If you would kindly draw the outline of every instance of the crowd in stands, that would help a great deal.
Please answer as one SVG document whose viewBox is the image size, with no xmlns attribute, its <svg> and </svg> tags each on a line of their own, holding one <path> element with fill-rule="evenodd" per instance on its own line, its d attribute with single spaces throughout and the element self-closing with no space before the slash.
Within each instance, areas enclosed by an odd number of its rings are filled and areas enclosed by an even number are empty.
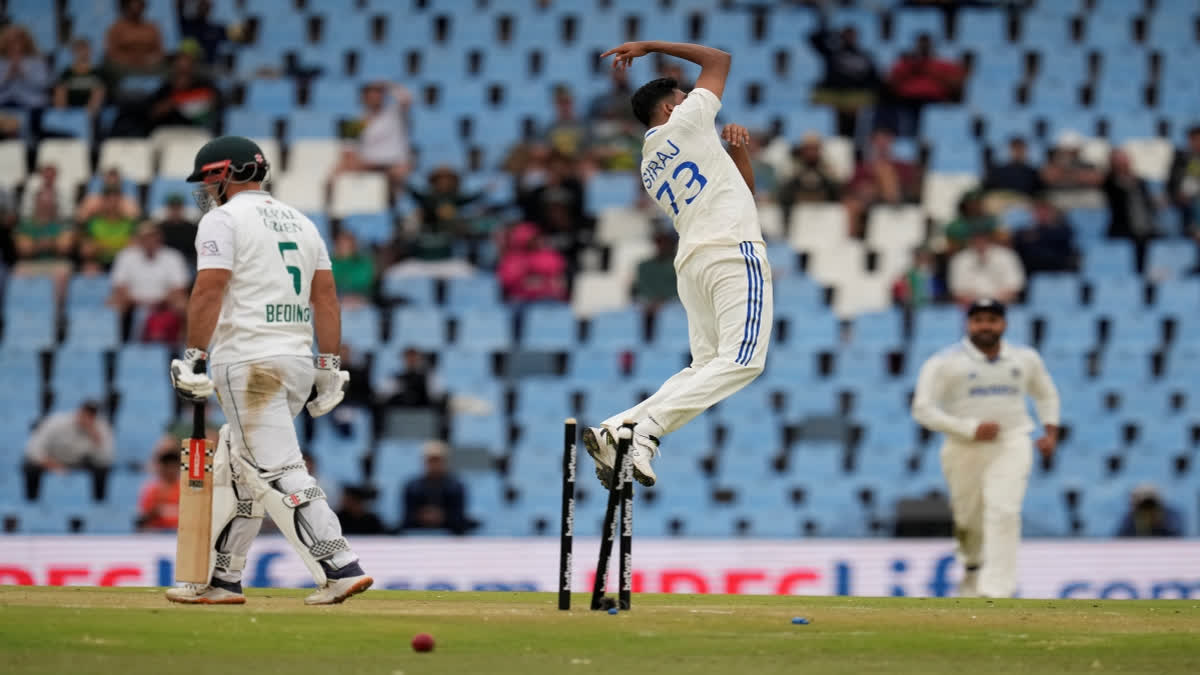
<svg viewBox="0 0 1200 675">
<path fill-rule="evenodd" d="M 340 176 L 365 172 L 383 175 L 398 217 L 380 242 L 366 242 L 336 220 L 328 235 L 335 277 L 346 308 L 388 305 L 381 288 L 385 277 L 463 278 L 481 270 L 494 273 L 505 301 L 517 307 L 569 303 L 577 274 L 595 253 L 596 214 L 588 207 L 591 176 L 637 169 L 643 130 L 633 117 L 628 98 L 639 83 L 615 69 L 607 89 L 589 93 L 567 81 L 554 86 L 546 119 L 510 149 L 486 182 L 464 166 L 428 165 L 415 147 L 414 113 L 430 104 L 418 82 L 369 81 L 359 88 L 358 112 L 337 125 L 343 151 L 321 185 L 330 193 Z M 891 287 L 895 304 L 909 308 L 990 298 L 1018 302 L 1032 275 L 1078 270 L 1082 259 L 1068 211 L 1079 206 L 1107 208 L 1107 236 L 1134 242 L 1139 272 L 1144 269 L 1148 244 L 1164 234 L 1200 237 L 1200 125 L 1175 152 L 1163 191 L 1135 172 L 1128 153 L 1117 147 L 1101 160 L 1084 153 L 1084 136 L 1066 128 L 1039 162 L 1027 137 L 1012 136 L 985 167 L 977 186 L 963 193 L 951 218 L 935 222 Z M 922 204 L 927 169 L 919 142 L 923 111 L 932 104 L 960 104 L 974 74 L 969 63 L 948 54 L 929 34 L 922 34 L 890 64 L 880 63 L 853 25 L 834 26 L 822 11 L 817 29 L 794 39 L 824 66 L 810 101 L 833 110 L 835 136 L 854 140 L 852 167 L 835 167 L 827 136 L 811 130 L 776 133 L 766 124 L 751 131 L 759 203 L 779 207 L 785 239 L 799 204 L 841 204 L 849 239 L 864 239 L 876 207 Z M 225 123 L 229 109 L 244 104 L 228 76 L 226 58 L 246 38 L 241 27 L 214 21 L 209 0 L 176 0 L 178 45 L 168 50 L 160 26 L 146 17 L 145 0 L 119 0 L 120 14 L 96 46 L 80 36 L 69 41 L 69 60 L 36 43 L 30 31 L 13 22 L 0 31 L 0 138 L 37 140 L 66 134 L 45 122 L 47 110 L 86 110 L 94 138 L 144 137 L 163 127 L 191 127 L 213 133 L 243 133 Z M 112 291 L 106 303 L 123 316 L 123 340 L 181 346 L 184 312 L 196 255 L 193 239 L 198 215 L 186 194 L 171 193 L 162 208 L 148 210 L 140 192 L 117 168 L 102 166 L 80 196 L 59 184 L 58 166 L 42 163 L 22 194 L 0 188 L 0 248 L 7 277 L 51 277 L 61 303 L 71 277 L 109 275 Z M 377 433 L 385 410 L 409 407 L 433 412 L 443 433 L 452 409 L 424 351 L 406 347 L 389 378 L 371 378 L 363 355 L 346 346 L 342 360 L 353 373 L 345 405 L 332 416 L 339 429 L 349 429 L 359 411 L 371 411 Z M 89 401 L 77 410 L 43 418 L 30 442 L 24 467 L 27 497 L 35 499 L 42 473 L 75 468 L 92 473 L 98 498 L 104 494 L 112 441 L 102 403 Z M 402 530 L 439 529 L 462 533 L 472 530 L 463 484 L 447 472 L 448 447 L 433 441 L 423 451 L 424 473 L 405 485 Z M 650 314 L 676 301 L 674 270 L 675 234 L 641 191 L 632 207 L 654 216 L 653 252 L 636 263 L 631 295 Z M 170 458 L 178 444 L 170 434 L 149 452 L 151 477 L 141 497 L 139 528 L 168 530 L 174 522 L 176 472 Z M 348 533 L 379 533 L 388 529 L 371 510 L 376 488 L 359 484 L 343 491 L 340 516 Z M 1148 493 L 1139 493 L 1123 534 L 1172 532 L 1171 516 L 1149 515 Z M 1157 215 L 1165 208 L 1177 209 L 1181 232 L 1165 232 Z M 662 62 L 656 74 L 688 83 L 689 73 L 675 63 Z M 304 75 L 289 64 L 277 76 Z"/>
</svg>

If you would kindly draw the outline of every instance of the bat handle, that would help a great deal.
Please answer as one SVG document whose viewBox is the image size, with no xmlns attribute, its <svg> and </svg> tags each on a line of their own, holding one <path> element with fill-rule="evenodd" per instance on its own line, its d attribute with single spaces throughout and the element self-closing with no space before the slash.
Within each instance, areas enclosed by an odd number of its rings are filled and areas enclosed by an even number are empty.
<svg viewBox="0 0 1200 675">
<path fill-rule="evenodd" d="M 206 404 L 203 402 L 194 404 L 192 438 L 205 438 L 205 410 Z M 196 362 L 194 366 L 194 373 L 200 374 L 205 372 L 207 367 L 206 360 L 202 359 Z"/>
</svg>

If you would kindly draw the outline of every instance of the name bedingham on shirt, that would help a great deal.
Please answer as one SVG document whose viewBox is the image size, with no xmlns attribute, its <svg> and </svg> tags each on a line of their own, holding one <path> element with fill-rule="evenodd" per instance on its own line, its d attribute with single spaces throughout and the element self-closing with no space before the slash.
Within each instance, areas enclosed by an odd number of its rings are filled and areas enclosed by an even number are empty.
<svg viewBox="0 0 1200 675">
<path fill-rule="evenodd" d="M 641 176 L 645 189 L 671 219 L 680 237 L 675 264 L 680 265 L 697 246 L 717 244 L 736 246 L 744 242 L 763 242 L 753 195 L 723 145 L 715 127 L 715 118 L 722 104 L 717 96 L 707 89 L 696 88 L 674 109 L 667 123 L 647 130 L 642 153 Z"/>
<path fill-rule="evenodd" d="M 313 338 L 310 301 L 311 281 L 315 271 L 332 269 L 327 249 L 316 227 L 306 216 L 263 191 L 246 191 L 237 194 L 225 204 L 205 214 L 199 224 L 195 243 L 198 257 L 197 269 L 230 269 L 232 274 L 222 302 L 220 315 L 210 348 L 212 363 L 230 363 L 273 356 L 295 355 L 311 356 Z"/>
<path fill-rule="evenodd" d="M 952 435 L 959 442 L 972 440 L 979 424 L 990 420 L 1000 426 L 1001 436 L 1030 433 L 1034 427 L 1026 406 L 1026 396 L 1032 397 L 1040 421 L 1045 424 L 1059 425 L 1060 404 L 1058 392 L 1038 353 L 1030 348 L 1002 342 L 998 357 L 991 360 L 965 339 L 934 355 L 922 367 L 919 374 L 912 407 L 915 419 L 928 429 Z"/>
</svg>

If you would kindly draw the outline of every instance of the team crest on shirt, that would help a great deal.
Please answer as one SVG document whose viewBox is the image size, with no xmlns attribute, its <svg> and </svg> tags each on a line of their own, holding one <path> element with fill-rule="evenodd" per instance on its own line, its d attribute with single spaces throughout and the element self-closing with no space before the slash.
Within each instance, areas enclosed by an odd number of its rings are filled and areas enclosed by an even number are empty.
<svg viewBox="0 0 1200 675">
<path fill-rule="evenodd" d="M 200 255 L 205 256 L 214 256 L 219 255 L 219 250 L 217 242 L 212 240 L 210 240 L 202 243 L 200 251 Z"/>
</svg>

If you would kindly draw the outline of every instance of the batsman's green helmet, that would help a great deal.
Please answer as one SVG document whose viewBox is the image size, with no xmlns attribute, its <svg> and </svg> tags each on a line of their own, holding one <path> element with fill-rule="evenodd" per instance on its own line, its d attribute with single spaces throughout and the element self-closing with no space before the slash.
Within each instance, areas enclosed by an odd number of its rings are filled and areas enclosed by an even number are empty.
<svg viewBox="0 0 1200 675">
<path fill-rule="evenodd" d="M 228 173 L 240 181 L 264 180 L 269 166 L 259 146 L 248 138 L 237 136 L 223 136 L 213 139 L 202 146 L 195 156 L 193 172 L 186 178 L 187 182 L 200 182 L 215 172 Z"/>
</svg>

